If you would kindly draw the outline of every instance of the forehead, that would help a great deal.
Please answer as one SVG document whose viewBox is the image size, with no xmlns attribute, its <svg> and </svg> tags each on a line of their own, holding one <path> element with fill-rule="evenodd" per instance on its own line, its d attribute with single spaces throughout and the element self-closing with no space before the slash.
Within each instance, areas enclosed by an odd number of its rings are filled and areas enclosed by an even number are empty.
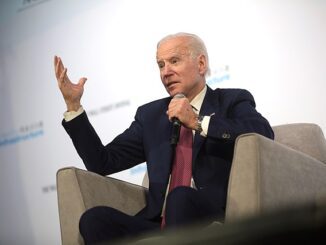
<svg viewBox="0 0 326 245">
<path fill-rule="evenodd" d="M 168 59 L 175 56 L 180 56 L 184 55 L 189 54 L 189 49 L 188 47 L 186 38 L 182 37 L 176 37 L 178 38 L 174 38 L 167 40 L 160 44 L 160 46 L 158 47 L 156 56 L 157 60 Z"/>
</svg>

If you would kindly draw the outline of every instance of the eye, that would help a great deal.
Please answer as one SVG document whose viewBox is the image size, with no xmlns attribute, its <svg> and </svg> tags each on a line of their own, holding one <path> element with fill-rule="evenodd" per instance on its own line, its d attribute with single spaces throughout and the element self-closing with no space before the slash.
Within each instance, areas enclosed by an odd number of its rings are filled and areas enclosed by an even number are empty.
<svg viewBox="0 0 326 245">
<path fill-rule="evenodd" d="M 170 62 L 172 64 L 177 64 L 179 60 L 178 58 L 172 58 Z"/>
<path fill-rule="evenodd" d="M 165 63 L 163 62 L 158 62 L 158 66 L 160 70 L 161 69 L 164 67 Z"/>
</svg>

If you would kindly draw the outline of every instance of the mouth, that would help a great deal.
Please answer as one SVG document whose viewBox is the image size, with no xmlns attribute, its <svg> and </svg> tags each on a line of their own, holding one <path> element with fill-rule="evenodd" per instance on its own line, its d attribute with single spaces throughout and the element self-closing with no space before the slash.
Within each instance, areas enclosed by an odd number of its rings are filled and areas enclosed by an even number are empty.
<svg viewBox="0 0 326 245">
<path fill-rule="evenodd" d="M 176 81 L 170 81 L 166 83 L 166 87 L 169 88 L 173 87 L 175 85 L 179 83 Z"/>
</svg>

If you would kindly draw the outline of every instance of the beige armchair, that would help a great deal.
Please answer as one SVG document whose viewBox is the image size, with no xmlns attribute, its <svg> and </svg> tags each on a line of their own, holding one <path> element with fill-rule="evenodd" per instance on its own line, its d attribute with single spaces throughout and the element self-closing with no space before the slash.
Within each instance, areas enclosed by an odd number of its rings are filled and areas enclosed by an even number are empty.
<svg viewBox="0 0 326 245">
<path fill-rule="evenodd" d="M 306 124 L 301 123 L 277 126 L 273 127 L 275 134 L 275 141 L 253 133 L 242 135 L 237 137 L 229 182 L 226 213 L 226 223 L 237 221 L 244 218 L 260 215 L 271 211 L 289 207 L 299 206 L 305 203 L 317 203 L 326 196 L 326 140 L 320 127 L 314 124 Z M 57 190 L 62 242 L 64 244 L 84 244 L 79 234 L 78 225 L 81 214 L 86 210 L 97 205 L 107 205 L 132 215 L 136 213 L 145 206 L 145 195 L 147 188 L 129 183 L 109 177 L 100 176 L 94 173 L 72 167 L 60 169 L 57 173 Z M 146 177 L 143 185 L 146 185 Z"/>
</svg>

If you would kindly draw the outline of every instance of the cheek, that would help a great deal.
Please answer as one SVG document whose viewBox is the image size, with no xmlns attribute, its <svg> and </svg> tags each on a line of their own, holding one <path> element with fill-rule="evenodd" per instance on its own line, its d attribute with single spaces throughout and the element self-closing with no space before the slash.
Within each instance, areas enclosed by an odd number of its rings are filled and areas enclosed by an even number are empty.
<svg viewBox="0 0 326 245">
<path fill-rule="evenodd" d="M 187 83 L 191 83 L 191 81 L 193 81 L 195 77 L 195 72 L 194 74 L 193 70 L 187 70 L 183 72 L 182 75 L 183 79 L 187 81 Z"/>
<path fill-rule="evenodd" d="M 161 71 L 160 74 L 160 78 L 163 83 L 163 77 L 164 77 Z"/>
<path fill-rule="evenodd" d="M 191 70 L 185 69 L 179 69 L 177 72 L 177 74 L 181 77 L 185 79 L 189 78 L 191 73 Z"/>
</svg>

